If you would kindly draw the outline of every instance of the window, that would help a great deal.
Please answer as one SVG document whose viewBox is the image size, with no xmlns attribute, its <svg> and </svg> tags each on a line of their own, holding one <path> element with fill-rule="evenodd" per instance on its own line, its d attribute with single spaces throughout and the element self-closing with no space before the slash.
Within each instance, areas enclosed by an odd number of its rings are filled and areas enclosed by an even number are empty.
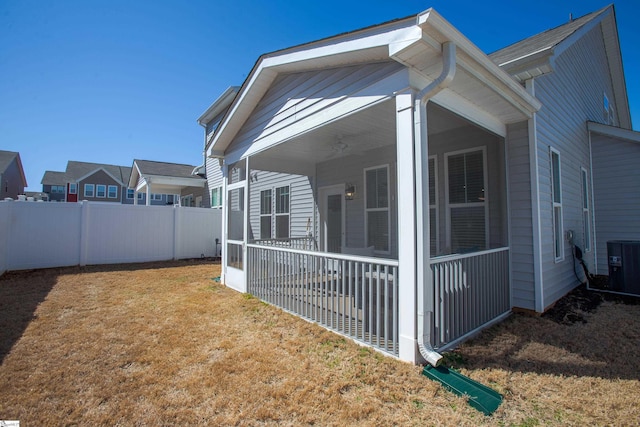
<svg viewBox="0 0 640 427">
<path fill-rule="evenodd" d="M 162 201 L 162 194 L 151 193 L 151 200 L 154 201 Z"/>
<path fill-rule="evenodd" d="M 375 251 L 388 253 L 390 251 L 389 242 L 390 227 L 389 214 L 389 182 L 388 165 L 369 169 L 365 169 L 365 216 L 367 239 L 366 246 L 374 246 Z"/>
<path fill-rule="evenodd" d="M 437 179 L 436 156 L 432 156 L 428 158 L 429 178 L 429 208 L 430 252 L 432 257 L 436 255 L 438 250 L 437 205 Z"/>
<path fill-rule="evenodd" d="M 142 192 L 138 193 L 138 200 L 143 200 L 145 197 L 145 193 L 140 193 Z"/>
<path fill-rule="evenodd" d="M 65 188 L 64 186 L 52 185 L 51 188 L 50 192 L 53 193 L 57 193 L 64 194 L 65 190 Z"/>
<path fill-rule="evenodd" d="M 214 208 L 221 208 L 222 206 L 222 188 L 220 185 L 219 187 L 213 188 L 211 191 L 211 207 Z"/>
<path fill-rule="evenodd" d="M 113 185 L 109 185 L 108 188 L 108 198 L 117 198 L 117 186 Z"/>
<path fill-rule="evenodd" d="M 289 219 L 290 197 L 290 190 L 288 185 L 284 187 L 279 187 L 275 189 L 275 238 L 289 238 Z"/>
<path fill-rule="evenodd" d="M 73 183 L 70 183 L 69 186 L 69 194 L 76 194 L 77 192 L 77 184 Z"/>
<path fill-rule="evenodd" d="M 96 197 L 102 198 L 106 197 L 106 186 L 101 184 L 98 184 L 96 187 Z"/>
<path fill-rule="evenodd" d="M 135 190 L 133 189 L 127 189 L 127 194 L 126 198 L 128 199 L 132 199 L 134 198 Z"/>
<path fill-rule="evenodd" d="M 605 124 L 609 124 L 610 122 L 610 106 L 608 98 L 606 94 L 603 94 L 603 120 Z"/>
<path fill-rule="evenodd" d="M 564 242 L 563 235 L 562 212 L 561 176 L 561 169 L 560 153 L 552 148 L 550 148 L 551 168 L 551 187 L 553 211 L 553 227 L 554 249 L 554 256 L 556 261 L 561 261 L 564 256 Z"/>
<path fill-rule="evenodd" d="M 588 176 L 587 172 L 585 168 L 581 168 L 582 196 L 583 237 L 583 243 L 585 251 L 590 251 L 591 247 L 591 238 L 590 221 L 589 198 Z"/>
<path fill-rule="evenodd" d="M 449 244 L 453 253 L 461 253 L 485 250 L 487 246 L 486 207 L 485 149 L 468 151 L 446 154 L 446 174 L 448 181 L 447 203 L 448 207 L 449 229 Z"/>
<path fill-rule="evenodd" d="M 272 190 L 263 190 L 260 194 L 260 239 L 270 239 L 272 236 Z"/>
<path fill-rule="evenodd" d="M 94 184 L 85 184 L 84 187 L 84 197 L 94 197 Z"/>
</svg>

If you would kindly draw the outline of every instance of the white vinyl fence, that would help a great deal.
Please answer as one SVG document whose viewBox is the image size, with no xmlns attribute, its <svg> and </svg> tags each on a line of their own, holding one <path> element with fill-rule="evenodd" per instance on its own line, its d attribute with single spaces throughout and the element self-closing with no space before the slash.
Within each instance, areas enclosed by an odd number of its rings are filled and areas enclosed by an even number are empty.
<svg viewBox="0 0 640 427">
<path fill-rule="evenodd" d="M 221 211 L 216 209 L 158 206 L 138 206 L 93 202 L 71 203 L 54 203 L 11 201 L 0 201 L 0 275 L 3 271 L 80 265 L 130 263 L 219 256 L 220 247 L 215 242 L 221 240 Z"/>
</svg>

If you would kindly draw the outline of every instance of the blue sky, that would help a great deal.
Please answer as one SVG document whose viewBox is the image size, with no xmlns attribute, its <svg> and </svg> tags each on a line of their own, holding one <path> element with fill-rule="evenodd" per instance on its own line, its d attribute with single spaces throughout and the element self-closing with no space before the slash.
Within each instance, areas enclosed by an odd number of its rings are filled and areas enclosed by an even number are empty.
<svg viewBox="0 0 640 427">
<path fill-rule="evenodd" d="M 134 158 L 200 165 L 202 158 L 203 130 L 195 120 L 228 86 L 241 84 L 261 54 L 418 13 L 432 6 L 481 49 L 488 53 L 534 34 L 567 22 L 571 13 L 575 18 L 605 6 L 606 2 L 591 0 L 566 0 L 504 3 L 496 1 L 349 1 L 297 2 L 277 1 L 186 1 L 0 0 L 0 149 L 20 152 L 30 190 L 39 191 L 44 170 L 64 170 L 68 159 L 130 166 Z M 634 130 L 640 125 L 640 52 L 635 45 L 640 41 L 640 27 L 637 23 L 640 7 L 638 0 L 622 0 L 615 4 Z"/>
</svg>

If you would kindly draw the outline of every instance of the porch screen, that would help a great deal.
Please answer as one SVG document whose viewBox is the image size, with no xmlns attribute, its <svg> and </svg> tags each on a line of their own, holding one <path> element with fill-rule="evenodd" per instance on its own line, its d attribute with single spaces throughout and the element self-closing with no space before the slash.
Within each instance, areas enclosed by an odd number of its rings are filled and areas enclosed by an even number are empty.
<svg viewBox="0 0 640 427">
<path fill-rule="evenodd" d="M 228 239 L 232 240 L 243 241 L 244 237 L 244 188 L 236 188 L 228 192 L 228 202 L 229 200 L 228 209 Z"/>
<path fill-rule="evenodd" d="M 479 150 L 448 155 L 447 160 L 448 194 L 450 229 L 450 244 L 452 253 L 460 253 L 478 251 L 486 249 L 486 209 L 484 161 L 484 150 Z"/>
<path fill-rule="evenodd" d="M 389 252 L 389 199 L 388 176 L 388 167 L 385 166 L 377 168 L 365 170 L 366 200 L 366 218 L 367 240 L 367 246 L 374 246 L 376 251 Z"/>
</svg>

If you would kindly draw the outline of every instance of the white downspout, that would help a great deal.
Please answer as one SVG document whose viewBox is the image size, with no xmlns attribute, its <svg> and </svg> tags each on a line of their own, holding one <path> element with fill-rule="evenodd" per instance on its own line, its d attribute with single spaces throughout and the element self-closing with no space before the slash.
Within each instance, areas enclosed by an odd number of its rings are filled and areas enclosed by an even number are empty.
<svg viewBox="0 0 640 427">
<path fill-rule="evenodd" d="M 415 106 L 417 117 L 415 133 L 416 137 L 414 146 L 416 151 L 415 161 L 417 178 L 416 183 L 416 208 L 417 222 L 429 217 L 427 212 L 425 213 L 424 206 L 429 206 L 429 189 L 428 174 L 422 169 L 422 165 L 428 165 L 427 132 L 427 120 L 426 107 L 428 100 L 450 84 L 456 74 L 456 45 L 448 40 L 442 44 L 443 60 L 443 67 L 440 75 L 416 95 Z M 428 261 L 430 254 L 425 249 L 429 243 L 429 229 L 423 225 L 421 232 L 422 238 L 417 246 L 418 267 L 417 276 L 417 338 L 419 352 L 425 360 L 433 366 L 437 366 L 441 362 L 442 356 L 431 347 L 431 316 L 434 311 L 433 302 L 433 286 Z M 425 289 L 425 284 L 429 284 Z"/>
</svg>

